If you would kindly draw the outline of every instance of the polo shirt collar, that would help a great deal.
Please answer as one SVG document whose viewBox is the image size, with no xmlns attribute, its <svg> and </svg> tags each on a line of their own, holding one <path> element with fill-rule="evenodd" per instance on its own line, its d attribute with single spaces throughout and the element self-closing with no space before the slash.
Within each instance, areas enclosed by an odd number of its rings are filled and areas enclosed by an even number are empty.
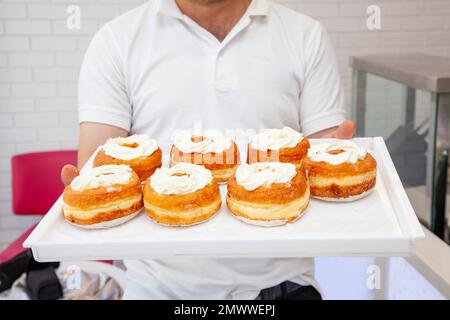
<svg viewBox="0 0 450 320">
<path fill-rule="evenodd" d="M 183 18 L 183 14 L 174 0 L 159 0 L 158 12 L 172 17 L 179 18 Z M 245 15 L 252 16 L 267 16 L 269 11 L 269 4 L 267 0 L 252 0 L 252 1 Z"/>
<path fill-rule="evenodd" d="M 177 18 L 182 18 L 183 14 L 177 5 L 175 1 L 176 0 L 159 0 L 157 11 L 165 15 Z"/>
<path fill-rule="evenodd" d="M 249 16 L 267 16 L 269 12 L 269 4 L 267 0 L 252 0 L 252 2 L 249 7 L 246 14 Z"/>
</svg>

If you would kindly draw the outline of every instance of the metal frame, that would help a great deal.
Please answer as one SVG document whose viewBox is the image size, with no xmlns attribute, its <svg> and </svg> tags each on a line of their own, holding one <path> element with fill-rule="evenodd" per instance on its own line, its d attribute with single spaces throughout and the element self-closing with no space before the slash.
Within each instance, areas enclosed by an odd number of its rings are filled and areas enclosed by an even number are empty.
<svg viewBox="0 0 450 320">
<path fill-rule="evenodd" d="M 430 118 L 430 126 L 428 140 L 427 164 L 426 173 L 426 189 L 431 198 L 430 205 L 431 218 L 428 226 L 432 232 L 441 238 L 448 240 L 448 231 L 445 225 L 446 211 L 446 189 L 447 173 L 442 163 L 443 159 L 448 159 L 448 155 L 450 148 L 450 93 L 432 93 L 432 108 Z M 367 95 L 367 72 L 353 68 L 353 75 L 352 106 L 352 119 L 358 124 L 357 131 L 357 136 L 365 136 L 366 97 Z M 404 108 L 405 116 L 405 125 L 414 122 L 415 112 L 415 97 L 416 89 L 406 84 L 401 83 L 406 87 Z M 383 78 L 389 81 L 398 82 L 377 74 L 373 75 Z"/>
<path fill-rule="evenodd" d="M 366 108 L 367 76 L 366 72 L 355 69 L 353 69 L 353 88 L 357 89 L 352 91 L 352 117 L 354 121 L 358 124 L 357 128 L 356 135 L 360 137 L 364 137 L 365 129 L 365 112 Z"/>
<path fill-rule="evenodd" d="M 432 133 L 430 129 L 430 145 L 433 149 L 430 153 L 430 163 L 433 167 L 432 182 L 432 210 L 430 230 L 442 239 L 446 239 L 446 228 L 445 224 L 446 212 L 446 196 L 448 157 L 450 146 L 450 93 L 433 94 L 434 129 Z"/>
</svg>

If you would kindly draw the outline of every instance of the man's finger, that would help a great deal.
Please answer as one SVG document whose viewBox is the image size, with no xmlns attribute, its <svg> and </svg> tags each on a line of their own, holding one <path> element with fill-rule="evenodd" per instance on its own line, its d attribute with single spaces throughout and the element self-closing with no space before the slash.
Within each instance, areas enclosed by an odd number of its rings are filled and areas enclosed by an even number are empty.
<svg viewBox="0 0 450 320">
<path fill-rule="evenodd" d="M 65 165 L 62 170 L 61 173 L 61 179 L 62 183 L 66 186 L 70 184 L 71 183 L 73 179 L 79 175 L 79 169 L 72 165 Z"/>
<path fill-rule="evenodd" d="M 350 139 L 355 135 L 356 129 L 356 125 L 353 121 L 349 120 L 346 120 L 339 126 L 335 132 L 335 138 L 342 139 Z"/>
</svg>

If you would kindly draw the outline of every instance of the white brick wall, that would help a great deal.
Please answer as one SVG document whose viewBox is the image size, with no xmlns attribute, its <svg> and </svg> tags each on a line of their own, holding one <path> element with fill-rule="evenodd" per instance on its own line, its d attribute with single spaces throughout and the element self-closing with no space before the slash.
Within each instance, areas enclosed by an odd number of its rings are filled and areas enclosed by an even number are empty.
<svg viewBox="0 0 450 320">
<path fill-rule="evenodd" d="M 77 148 L 76 84 L 79 68 L 85 50 L 93 34 L 104 22 L 145 0 L 0 0 L 0 248 L 4 246 L 34 222 L 36 218 L 13 216 L 11 211 L 10 172 L 9 158 L 14 154 L 39 150 Z M 348 56 L 356 54 L 419 51 L 450 57 L 450 0 L 290 0 L 281 2 L 294 9 L 319 19 L 328 30 L 335 45 L 349 105 L 351 85 L 351 71 L 348 65 Z M 366 27 L 366 8 L 373 3 L 382 8 L 382 31 L 368 31 Z M 66 25 L 66 7 L 77 3 L 81 8 L 82 30 L 67 30 Z"/>
</svg>

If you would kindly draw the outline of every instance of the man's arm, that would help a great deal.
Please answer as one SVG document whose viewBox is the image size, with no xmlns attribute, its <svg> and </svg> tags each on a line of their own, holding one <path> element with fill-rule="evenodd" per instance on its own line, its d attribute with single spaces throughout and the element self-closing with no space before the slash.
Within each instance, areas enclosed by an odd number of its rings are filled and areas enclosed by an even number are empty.
<svg viewBox="0 0 450 320">
<path fill-rule="evenodd" d="M 72 165 L 65 166 L 61 173 L 61 179 L 66 186 L 79 174 L 79 170 L 87 161 L 99 146 L 105 143 L 108 138 L 120 136 L 127 136 L 131 127 L 132 113 L 131 102 L 127 90 L 125 78 L 123 55 L 120 51 L 121 46 L 117 44 L 114 33 L 107 23 L 94 36 L 84 57 L 79 78 L 78 95 L 80 130 L 78 160 L 78 168 Z"/>
<path fill-rule="evenodd" d="M 353 137 L 356 130 L 356 126 L 354 122 L 349 120 L 345 120 L 346 110 L 345 112 L 344 97 L 335 53 L 328 35 L 321 25 L 317 24 L 307 41 L 307 49 L 305 53 L 307 64 L 305 71 L 305 81 L 300 98 L 301 112 L 300 111 L 302 131 L 311 138 L 328 138 L 349 139 Z"/>
<path fill-rule="evenodd" d="M 310 31 L 305 38 L 305 45 L 303 50 L 304 62 L 303 85 L 300 97 L 300 123 L 304 134 L 312 138 L 351 138 L 355 131 L 355 126 L 353 122 L 346 120 L 346 110 L 344 102 L 344 96 L 335 53 L 330 39 L 327 33 L 318 22 Z"/>
<path fill-rule="evenodd" d="M 77 165 L 80 169 L 88 160 L 99 146 L 104 144 L 108 138 L 113 138 L 121 136 L 124 137 L 128 136 L 128 132 L 126 130 L 113 126 L 104 124 L 89 122 L 80 123 L 79 151 L 78 149 L 78 161 Z"/>
<path fill-rule="evenodd" d="M 345 120 L 347 121 L 342 122 L 339 126 L 320 131 L 313 134 L 308 137 L 311 138 L 331 138 L 346 139 L 350 139 L 354 136 L 356 129 L 356 125 L 353 121 L 349 120 Z"/>
<path fill-rule="evenodd" d="M 114 126 L 91 122 L 83 122 L 80 126 L 79 148 L 78 153 L 78 162 L 77 164 L 78 168 L 72 165 L 68 165 L 64 166 L 61 172 L 61 179 L 64 185 L 68 185 L 75 177 L 79 175 L 79 168 L 80 170 L 99 146 L 105 143 L 108 138 L 112 138 L 120 136 L 127 136 L 128 132 L 125 130 Z"/>
</svg>

